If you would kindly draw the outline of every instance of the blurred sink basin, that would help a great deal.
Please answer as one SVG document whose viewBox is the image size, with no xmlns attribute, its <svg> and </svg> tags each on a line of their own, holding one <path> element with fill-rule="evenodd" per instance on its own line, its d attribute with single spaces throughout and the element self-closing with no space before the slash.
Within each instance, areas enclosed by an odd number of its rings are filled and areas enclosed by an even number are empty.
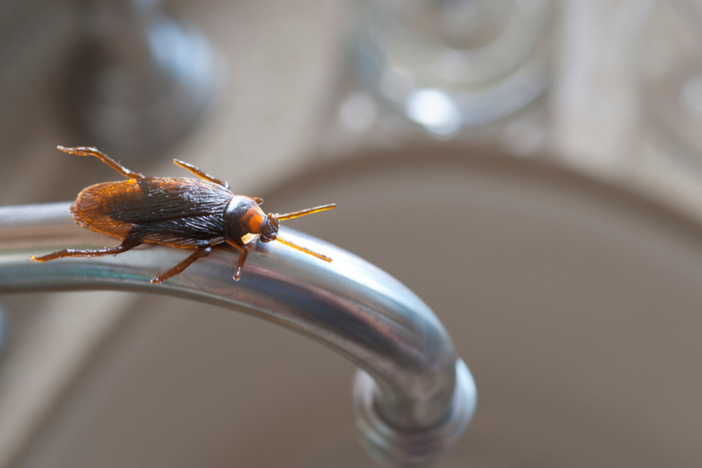
<svg viewBox="0 0 702 468">
<path fill-rule="evenodd" d="M 396 276 L 427 302 L 445 324 L 479 385 L 478 413 L 463 443 L 440 467 L 697 467 L 702 463 L 702 404 L 702 313 L 702 244 L 699 226 L 634 195 L 556 169 L 500 156 L 415 150 L 401 155 L 371 154 L 300 179 L 266 196 L 266 211 L 282 212 L 334 201 L 338 210 L 288 224 L 352 251 Z M 374 466 L 356 445 L 350 406 L 351 365 L 315 343 L 254 319 L 202 304 L 134 295 L 132 312 L 107 340 L 25 450 L 17 467 L 189 467 L 196 466 L 345 467 Z"/>
</svg>

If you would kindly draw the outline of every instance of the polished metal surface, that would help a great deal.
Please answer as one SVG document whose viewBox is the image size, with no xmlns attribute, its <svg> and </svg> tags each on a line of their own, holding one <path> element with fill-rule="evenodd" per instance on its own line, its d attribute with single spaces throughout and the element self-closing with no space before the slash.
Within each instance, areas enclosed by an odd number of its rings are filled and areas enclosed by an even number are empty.
<svg viewBox="0 0 702 468">
<path fill-rule="evenodd" d="M 183 273 L 157 286 L 148 282 L 154 275 L 169 268 L 190 253 L 182 250 L 149 245 L 115 256 L 60 260 L 39 264 L 29 261 L 30 254 L 41 254 L 68 247 L 91 248 L 115 244 L 117 240 L 89 232 L 76 226 L 71 219 L 68 203 L 0 208 L 0 291 L 111 289 L 153 292 L 213 303 L 261 317 L 313 338 L 345 356 L 361 368 L 354 386 L 357 420 L 363 442 L 373 457 L 402 466 L 425 466 L 450 451 L 467 426 L 475 409 L 476 395 L 472 377 L 461 360 L 457 358 L 452 341 L 435 315 L 417 296 L 392 277 L 370 264 L 343 250 L 292 230 L 281 228 L 286 238 L 333 258 L 333 262 L 328 264 L 277 243 L 253 243 L 240 282 L 234 282 L 232 276 L 238 254 L 225 248 L 217 249 L 208 257 L 197 261 Z"/>
</svg>

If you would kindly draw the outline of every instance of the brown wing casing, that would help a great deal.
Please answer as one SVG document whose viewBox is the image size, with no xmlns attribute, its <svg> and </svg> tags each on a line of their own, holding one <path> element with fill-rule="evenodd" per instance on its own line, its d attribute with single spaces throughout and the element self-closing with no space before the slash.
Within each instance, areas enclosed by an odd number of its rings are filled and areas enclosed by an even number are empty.
<svg viewBox="0 0 702 468">
<path fill-rule="evenodd" d="M 131 179 L 120 182 L 110 182 L 97 184 L 86 188 L 79 193 L 76 200 L 70 207 L 75 222 L 82 227 L 92 231 L 123 239 L 133 227 L 132 223 L 114 219 L 106 214 L 112 210 L 112 200 L 134 196 L 138 196 L 140 189 L 135 180 Z"/>
<path fill-rule="evenodd" d="M 208 181 L 186 178 L 145 178 L 97 184 L 84 189 L 78 196 L 71 208 L 75 222 L 81 226 L 90 230 L 122 239 L 130 239 L 182 248 L 187 248 L 217 244 L 224 240 L 223 212 L 233 195 L 228 189 Z"/>
</svg>

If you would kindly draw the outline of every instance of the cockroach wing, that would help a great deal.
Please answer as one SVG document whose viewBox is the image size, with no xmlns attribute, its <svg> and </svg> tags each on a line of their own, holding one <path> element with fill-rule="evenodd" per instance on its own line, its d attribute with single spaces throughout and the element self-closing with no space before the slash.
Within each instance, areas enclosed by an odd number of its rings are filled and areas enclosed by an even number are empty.
<svg viewBox="0 0 702 468">
<path fill-rule="evenodd" d="M 83 190 L 71 208 L 75 221 L 87 229 L 123 239 L 128 238 L 145 242 L 184 248 L 218 243 L 224 240 L 223 212 L 233 195 L 229 190 L 219 185 L 203 180 L 187 178 L 144 178 L 97 184 Z"/>
</svg>

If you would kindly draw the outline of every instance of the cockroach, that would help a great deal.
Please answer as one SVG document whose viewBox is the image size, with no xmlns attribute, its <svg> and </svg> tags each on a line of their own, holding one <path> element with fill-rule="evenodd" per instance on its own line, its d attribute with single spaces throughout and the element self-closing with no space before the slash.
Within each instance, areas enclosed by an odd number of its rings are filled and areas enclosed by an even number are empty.
<svg viewBox="0 0 702 468">
<path fill-rule="evenodd" d="M 285 214 L 265 214 L 260 207 L 264 199 L 235 194 L 230 191 L 228 182 L 213 177 L 190 164 L 174 159 L 175 164 L 195 174 L 198 178 L 177 178 L 145 177 L 126 168 L 95 148 L 89 147 L 66 148 L 58 145 L 58 150 L 81 156 L 95 156 L 124 176 L 128 180 L 96 184 L 82 190 L 70 208 L 75 222 L 86 229 L 118 238 L 123 241 L 119 246 L 93 250 L 66 249 L 42 256 L 31 256 L 32 261 L 43 262 L 66 257 L 85 257 L 115 255 L 128 251 L 143 243 L 150 243 L 185 249 L 197 249 L 190 256 L 167 271 L 151 279 L 152 283 L 157 284 L 183 271 L 196 260 L 210 254 L 213 246 L 225 243 L 241 251 L 233 279 L 238 281 L 248 254 L 247 245 L 257 239 L 265 243 L 276 240 L 288 246 L 328 262 L 330 258 L 288 241 L 278 236 L 279 222 L 335 208 L 335 203 Z"/>
</svg>

